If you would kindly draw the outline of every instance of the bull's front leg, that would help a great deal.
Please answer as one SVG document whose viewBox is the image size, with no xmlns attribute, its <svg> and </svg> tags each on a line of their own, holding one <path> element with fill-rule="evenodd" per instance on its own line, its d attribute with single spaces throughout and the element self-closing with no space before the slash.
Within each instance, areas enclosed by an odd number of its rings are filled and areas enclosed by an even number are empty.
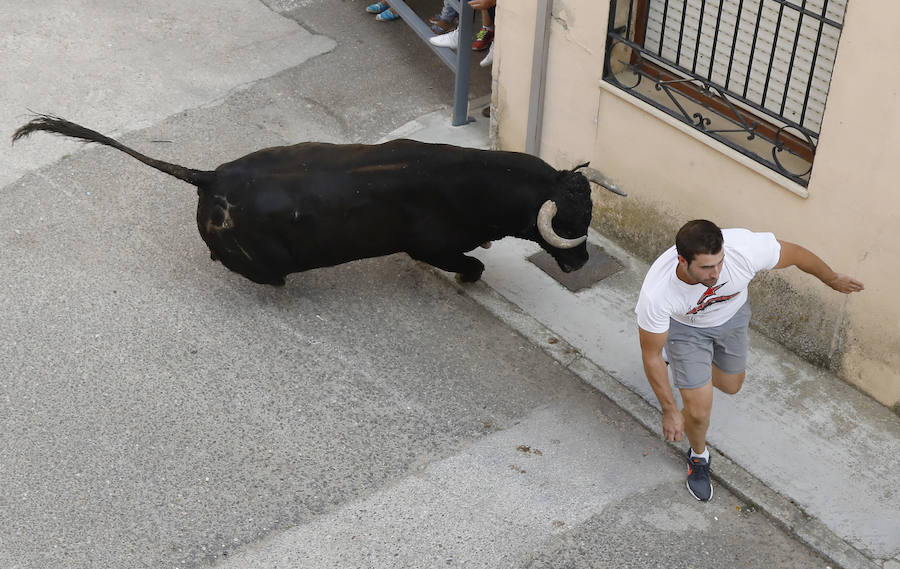
<svg viewBox="0 0 900 569">
<path fill-rule="evenodd" d="M 459 253 L 455 254 L 437 255 L 423 255 L 410 252 L 409 254 L 412 258 L 429 264 L 443 270 L 456 273 L 459 280 L 463 282 L 474 282 L 480 279 L 484 268 L 483 263 L 478 259 Z"/>
</svg>

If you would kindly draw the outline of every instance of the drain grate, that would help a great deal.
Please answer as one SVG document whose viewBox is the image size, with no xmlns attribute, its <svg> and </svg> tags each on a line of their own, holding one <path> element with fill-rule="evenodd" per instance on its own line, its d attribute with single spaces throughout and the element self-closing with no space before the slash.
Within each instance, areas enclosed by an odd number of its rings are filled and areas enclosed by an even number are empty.
<svg viewBox="0 0 900 569">
<path fill-rule="evenodd" d="M 587 247 L 589 255 L 589 261 L 580 269 L 570 273 L 563 273 L 553 258 L 547 251 L 541 251 L 528 257 L 528 260 L 568 289 L 573 292 L 588 288 L 600 281 L 622 270 L 624 266 L 621 262 L 607 253 L 603 248 L 589 243 Z"/>
</svg>

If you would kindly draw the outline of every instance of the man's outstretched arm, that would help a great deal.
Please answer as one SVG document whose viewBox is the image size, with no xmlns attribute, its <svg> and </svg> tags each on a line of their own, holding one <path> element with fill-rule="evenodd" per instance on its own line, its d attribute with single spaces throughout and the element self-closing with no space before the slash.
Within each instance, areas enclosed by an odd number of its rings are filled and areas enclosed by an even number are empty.
<svg viewBox="0 0 900 569">
<path fill-rule="evenodd" d="M 799 245 L 790 242 L 778 240 L 781 246 L 780 259 L 773 269 L 778 269 L 791 266 L 795 266 L 801 270 L 814 276 L 836 291 L 847 294 L 864 290 L 863 283 L 847 275 L 836 273 L 821 259 L 809 250 Z"/>
</svg>

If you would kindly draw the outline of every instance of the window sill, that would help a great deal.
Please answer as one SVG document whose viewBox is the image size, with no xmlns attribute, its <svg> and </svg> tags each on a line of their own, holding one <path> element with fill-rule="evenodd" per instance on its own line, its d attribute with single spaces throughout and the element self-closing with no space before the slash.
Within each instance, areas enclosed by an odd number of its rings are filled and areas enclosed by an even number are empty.
<svg viewBox="0 0 900 569">
<path fill-rule="evenodd" d="M 601 79 L 600 88 L 654 116 L 669 125 L 690 136 L 699 142 L 725 155 L 788 191 L 804 199 L 809 197 L 808 189 L 786 178 L 769 168 L 745 156 L 726 145 L 708 136 L 651 105 L 631 95 L 619 88 Z"/>
</svg>

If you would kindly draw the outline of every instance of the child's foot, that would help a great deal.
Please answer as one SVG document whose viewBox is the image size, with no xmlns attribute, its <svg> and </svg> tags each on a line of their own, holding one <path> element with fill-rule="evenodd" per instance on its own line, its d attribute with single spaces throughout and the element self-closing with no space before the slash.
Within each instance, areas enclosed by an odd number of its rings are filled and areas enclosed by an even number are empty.
<svg viewBox="0 0 900 569">
<path fill-rule="evenodd" d="M 489 48 L 493 42 L 494 33 L 493 29 L 483 26 L 477 33 L 472 43 L 472 49 L 475 51 L 481 51 Z"/>
<path fill-rule="evenodd" d="M 430 30 L 437 35 L 441 35 L 447 33 L 451 31 L 455 28 L 455 24 L 450 21 L 438 19 L 430 23 Z"/>
<path fill-rule="evenodd" d="M 366 7 L 366 12 L 373 14 L 379 14 L 390 8 L 386 2 L 376 2 Z"/>
<path fill-rule="evenodd" d="M 376 16 L 375 20 L 382 21 L 391 21 L 395 20 L 400 19 L 400 16 L 395 13 L 390 9 L 387 9 Z"/>
</svg>

